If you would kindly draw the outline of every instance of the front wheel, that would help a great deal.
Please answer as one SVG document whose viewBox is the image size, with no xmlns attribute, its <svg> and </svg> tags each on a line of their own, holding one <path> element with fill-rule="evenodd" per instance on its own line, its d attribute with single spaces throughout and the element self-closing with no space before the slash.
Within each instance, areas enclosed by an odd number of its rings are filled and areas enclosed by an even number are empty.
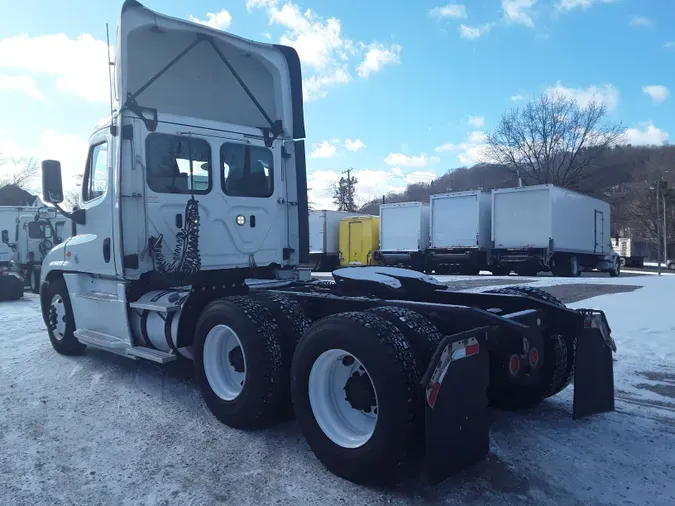
<svg viewBox="0 0 675 506">
<path fill-rule="evenodd" d="M 49 338 L 54 349 L 59 353 L 65 355 L 74 355 L 82 353 L 87 346 L 78 341 L 74 336 L 75 325 L 72 308 L 66 284 L 62 277 L 49 282 L 45 293 L 42 298 L 42 306 L 43 317 L 48 330 Z"/>
<path fill-rule="evenodd" d="M 297 419 L 307 442 L 315 455 L 331 472 L 347 480 L 357 483 L 384 484 L 398 481 L 406 475 L 419 452 L 418 436 L 422 431 L 423 409 L 418 370 L 412 346 L 396 326 L 375 313 L 356 313 L 352 312 L 330 316 L 316 322 L 303 337 L 296 350 L 293 360 L 291 390 Z"/>
<path fill-rule="evenodd" d="M 40 284 L 40 269 L 32 269 L 29 273 L 31 293 L 38 294 L 40 290 L 39 286 Z"/>
<path fill-rule="evenodd" d="M 613 277 L 618 277 L 620 274 L 621 268 L 621 264 L 618 262 L 617 262 L 612 270 L 609 271 L 610 276 Z"/>
</svg>

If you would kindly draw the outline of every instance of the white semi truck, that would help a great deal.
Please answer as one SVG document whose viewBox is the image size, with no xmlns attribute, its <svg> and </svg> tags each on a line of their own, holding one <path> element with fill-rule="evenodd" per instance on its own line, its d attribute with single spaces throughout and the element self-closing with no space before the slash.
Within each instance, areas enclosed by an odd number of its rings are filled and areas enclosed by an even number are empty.
<svg viewBox="0 0 675 506">
<path fill-rule="evenodd" d="M 426 270 L 426 250 L 429 245 L 429 206 L 419 202 L 407 202 L 401 203 L 381 204 L 380 209 L 380 248 L 375 255 L 375 260 L 384 265 L 401 266 L 409 267 L 415 270 L 422 271 Z"/>
<path fill-rule="evenodd" d="M 610 243 L 611 238 L 610 227 L 611 212 L 608 202 L 552 185 L 537 185 L 519 188 L 495 189 L 492 193 L 492 240 L 491 263 L 506 274 L 512 270 L 521 275 L 535 275 L 541 271 L 550 271 L 555 275 L 578 276 L 584 271 L 598 270 L 617 277 L 620 273 L 620 262 Z"/>
<path fill-rule="evenodd" d="M 432 195 L 430 201 L 431 216 L 430 221 L 430 246 L 427 252 L 428 267 L 441 274 L 455 273 L 476 275 L 481 270 L 495 269 L 495 274 L 503 274 L 498 267 L 491 266 L 489 261 L 491 244 L 491 212 L 492 198 L 490 192 L 476 191 L 466 191 Z"/>
<path fill-rule="evenodd" d="M 574 418 L 614 409 L 612 350 L 616 350 L 603 312 L 570 309 L 543 291 L 515 289 L 484 294 L 455 293 L 428 276 L 410 270 L 377 266 L 340 268 L 333 273 L 334 283 L 310 280 L 310 272 L 297 267 L 308 262 L 309 246 L 302 84 L 299 58 L 293 48 L 256 42 L 148 10 L 135 0 L 126 0 L 122 7 L 115 59 L 115 113 L 91 135 L 79 209 L 66 215 L 77 223 L 76 234 L 52 249 L 42 264 L 40 295 L 42 312 L 52 346 L 59 353 L 73 355 L 91 346 L 127 357 L 164 363 L 177 360 L 194 360 L 196 380 L 208 407 L 219 420 L 234 428 L 252 428 L 272 424 L 293 412 L 313 453 L 331 472 L 358 483 L 392 483 L 419 469 L 434 483 L 484 458 L 489 450 L 489 405 L 506 409 L 531 407 L 575 382 Z M 42 161 L 43 201 L 59 208 L 63 195 L 59 161 Z"/>
</svg>

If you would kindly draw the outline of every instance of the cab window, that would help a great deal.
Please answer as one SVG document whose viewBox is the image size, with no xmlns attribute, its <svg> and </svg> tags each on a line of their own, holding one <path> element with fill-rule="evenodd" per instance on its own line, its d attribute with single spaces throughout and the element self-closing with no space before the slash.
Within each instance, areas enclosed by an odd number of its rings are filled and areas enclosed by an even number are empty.
<svg viewBox="0 0 675 506">
<path fill-rule="evenodd" d="M 88 159 L 83 186 L 83 201 L 88 202 L 104 195 L 107 189 L 108 179 L 108 152 L 107 141 L 91 147 Z"/>
<path fill-rule="evenodd" d="M 147 173 L 146 177 L 149 188 L 156 193 L 201 194 L 209 193 L 211 186 L 210 164 L 211 158 L 211 151 L 209 143 L 203 139 L 185 136 L 162 134 L 151 134 L 146 140 Z"/>
<path fill-rule="evenodd" d="M 222 169 L 222 186 L 225 193 L 231 196 L 266 198 L 272 196 L 274 188 L 273 153 L 267 148 L 234 143 L 224 143 L 220 150 L 220 161 Z"/>
<path fill-rule="evenodd" d="M 31 239 L 41 239 L 42 237 L 42 229 L 41 225 L 37 222 L 28 222 L 27 226 L 28 230 L 28 237 Z"/>
</svg>

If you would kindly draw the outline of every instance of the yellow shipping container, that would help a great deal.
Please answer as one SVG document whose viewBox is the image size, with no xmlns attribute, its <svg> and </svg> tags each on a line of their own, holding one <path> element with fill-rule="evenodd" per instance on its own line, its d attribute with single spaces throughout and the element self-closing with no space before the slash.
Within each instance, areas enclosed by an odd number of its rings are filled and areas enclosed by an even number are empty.
<svg viewBox="0 0 675 506">
<path fill-rule="evenodd" d="M 341 219 L 340 223 L 339 238 L 339 246 L 340 266 L 357 265 L 371 265 L 375 264 L 374 255 L 379 248 L 379 217 L 375 216 L 362 216 L 360 217 L 350 217 Z"/>
</svg>

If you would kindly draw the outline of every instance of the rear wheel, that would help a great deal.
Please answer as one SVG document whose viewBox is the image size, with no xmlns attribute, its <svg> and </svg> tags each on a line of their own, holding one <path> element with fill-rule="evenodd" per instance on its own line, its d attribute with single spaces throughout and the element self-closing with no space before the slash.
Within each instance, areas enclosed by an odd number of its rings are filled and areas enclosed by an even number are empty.
<svg viewBox="0 0 675 506">
<path fill-rule="evenodd" d="M 567 275 L 570 277 L 579 277 L 581 274 L 581 269 L 577 256 L 573 256 L 569 258 L 568 264 Z"/>
<path fill-rule="evenodd" d="M 609 271 L 610 277 L 618 277 L 620 274 L 621 270 L 621 266 L 619 262 L 617 262 L 612 270 Z M 675 263 L 674 266 L 673 268 L 675 268 Z"/>
<path fill-rule="evenodd" d="M 670 262 L 668 265 L 668 269 L 670 270 L 674 270 L 675 272 L 675 262 Z"/>
<path fill-rule="evenodd" d="M 574 363 L 577 342 L 576 337 L 544 333 L 544 361 L 539 370 L 539 383 L 535 385 L 520 385 L 512 382 L 511 375 L 511 357 L 500 354 L 491 354 L 491 382 L 488 394 L 492 406 L 507 410 L 526 408 L 539 404 L 542 400 L 558 393 L 568 386 L 573 379 L 574 369 Z M 492 290 L 488 293 L 500 293 L 512 295 L 523 295 L 551 303 L 561 307 L 565 307 L 564 303 L 558 298 L 543 290 L 537 288 L 524 286 L 516 286 Z"/>
<path fill-rule="evenodd" d="M 300 341 L 293 360 L 291 389 L 296 415 L 302 431 L 310 447 L 319 460 L 334 474 L 355 483 L 393 483 L 404 477 L 419 451 L 416 447 L 421 426 L 423 405 L 417 364 L 410 343 L 396 326 L 373 312 L 355 313 L 351 312 L 330 316 L 316 322 Z"/>
<path fill-rule="evenodd" d="M 250 297 L 234 296 L 214 301 L 205 308 L 197 323 L 194 346 L 195 370 L 199 386 L 208 408 L 222 422 L 234 428 L 250 428 L 268 425 L 278 420 L 283 401 L 288 398 L 288 369 L 290 362 L 287 349 L 282 344 L 281 331 L 270 310 Z"/>
</svg>

